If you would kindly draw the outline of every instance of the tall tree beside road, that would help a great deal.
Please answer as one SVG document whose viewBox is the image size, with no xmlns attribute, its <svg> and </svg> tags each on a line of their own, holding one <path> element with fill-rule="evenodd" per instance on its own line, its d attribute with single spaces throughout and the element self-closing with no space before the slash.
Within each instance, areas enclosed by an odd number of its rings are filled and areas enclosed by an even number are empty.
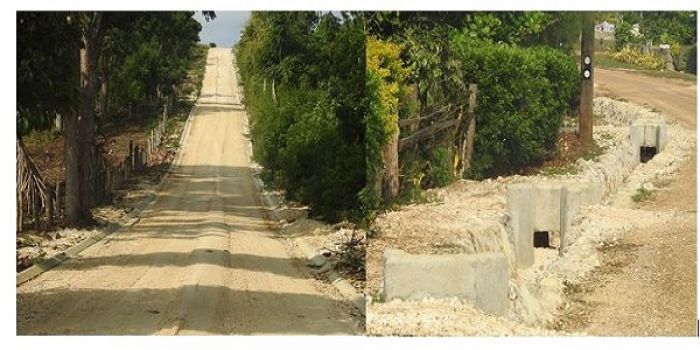
<svg viewBox="0 0 700 350">
<path fill-rule="evenodd" d="M 95 173 L 99 150 L 96 146 L 97 131 L 108 122 L 124 115 L 120 112 L 133 106 L 150 105 L 152 109 L 146 109 L 137 117 L 152 118 L 158 115 L 158 108 L 165 103 L 171 103 L 177 86 L 187 78 L 187 68 L 193 59 L 201 25 L 191 17 L 194 12 L 18 12 L 17 28 L 18 42 L 17 71 L 17 113 L 18 137 L 32 130 L 49 129 L 51 120 L 59 113 L 64 119 L 65 211 L 68 224 L 79 226 L 92 223 L 90 210 L 94 203 Z M 207 21 L 216 18 L 212 11 L 204 11 Z"/>
</svg>

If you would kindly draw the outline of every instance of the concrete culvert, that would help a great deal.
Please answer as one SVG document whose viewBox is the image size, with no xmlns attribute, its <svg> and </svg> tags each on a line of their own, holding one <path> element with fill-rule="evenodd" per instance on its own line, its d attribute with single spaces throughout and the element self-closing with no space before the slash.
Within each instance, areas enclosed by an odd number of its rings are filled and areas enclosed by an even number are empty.
<svg viewBox="0 0 700 350">
<path fill-rule="evenodd" d="M 642 163 L 646 163 L 654 157 L 657 153 L 657 148 L 655 147 L 647 147 L 644 146 L 640 147 L 640 162 Z"/>
<path fill-rule="evenodd" d="M 549 248 L 550 246 L 549 232 L 547 231 L 535 231 L 533 235 L 533 247 L 536 248 Z"/>
</svg>

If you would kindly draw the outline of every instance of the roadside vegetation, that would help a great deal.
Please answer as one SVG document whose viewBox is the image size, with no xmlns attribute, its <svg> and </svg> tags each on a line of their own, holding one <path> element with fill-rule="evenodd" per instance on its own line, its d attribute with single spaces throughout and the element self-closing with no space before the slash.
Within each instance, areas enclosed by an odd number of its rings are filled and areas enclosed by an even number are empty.
<svg viewBox="0 0 700 350">
<path fill-rule="evenodd" d="M 606 53 L 601 53 L 595 61 L 603 68 L 619 68 L 636 70 L 641 73 L 656 76 L 689 80 L 694 80 L 697 69 L 696 51 L 697 47 L 695 40 L 697 30 L 695 12 L 684 12 L 625 12 L 605 13 L 600 16 L 600 20 L 605 20 L 615 25 L 614 42 Z M 664 44 L 668 48 L 661 48 Z"/>
<path fill-rule="evenodd" d="M 208 47 L 197 44 L 201 25 L 192 17 L 195 12 L 17 12 L 17 137 L 26 144 L 44 180 L 54 184 L 65 180 L 65 225 L 82 226 L 94 224 L 91 209 L 99 204 L 95 197 L 95 178 L 99 162 L 122 161 L 127 154 L 130 139 L 145 147 L 145 138 L 165 109 L 173 116 L 166 127 L 171 131 L 188 111 L 201 86 Z M 216 16 L 207 11 L 207 19 Z"/>
<path fill-rule="evenodd" d="M 254 160 L 264 167 L 263 179 L 268 185 L 285 190 L 287 199 L 310 205 L 312 215 L 320 215 L 328 221 L 358 218 L 358 194 L 364 185 L 365 154 L 362 147 L 364 136 L 362 120 L 364 113 L 364 66 L 365 48 L 362 17 L 344 12 L 337 16 L 331 13 L 297 12 L 253 12 L 236 47 L 236 59 L 244 90 L 245 102 L 250 118 Z"/>
<path fill-rule="evenodd" d="M 381 160 L 388 143 L 393 143 L 398 122 L 433 114 L 447 108 L 459 122 L 455 128 L 442 131 L 421 143 L 402 150 L 399 156 L 400 179 L 398 200 L 426 200 L 423 189 L 444 186 L 462 177 L 478 179 L 521 172 L 529 166 L 541 163 L 555 148 L 562 117 L 573 114 L 578 107 L 579 74 L 573 49 L 578 43 L 580 19 L 573 13 L 515 12 L 492 13 L 378 12 L 367 15 L 367 99 L 369 108 L 366 117 L 367 184 L 363 192 L 363 204 L 369 213 L 386 204 L 385 190 L 380 184 L 386 167 Z M 476 127 L 472 158 L 467 160 L 462 150 L 469 116 L 469 84 L 477 84 Z M 398 134 L 411 134 L 416 128 L 433 126 L 433 120 L 422 120 L 411 127 L 402 127 Z"/>
</svg>

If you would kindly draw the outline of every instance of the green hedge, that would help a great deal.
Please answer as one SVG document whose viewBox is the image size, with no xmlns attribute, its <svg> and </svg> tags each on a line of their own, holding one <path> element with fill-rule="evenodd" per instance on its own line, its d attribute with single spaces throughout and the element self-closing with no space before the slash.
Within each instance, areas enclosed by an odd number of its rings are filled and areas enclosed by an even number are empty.
<svg viewBox="0 0 700 350">
<path fill-rule="evenodd" d="M 451 54 L 461 62 L 464 80 L 478 84 L 477 129 L 472 167 L 467 176 L 479 178 L 513 173 L 524 167 L 541 161 L 547 151 L 554 148 L 562 116 L 576 108 L 579 85 L 579 74 L 574 58 L 554 49 L 542 47 L 532 48 L 523 48 L 507 45 L 476 41 L 457 33 L 451 40 Z"/>
<path fill-rule="evenodd" d="M 263 180 L 274 187 L 284 189 L 288 199 L 309 205 L 312 216 L 320 215 L 328 221 L 353 220 L 359 216 L 359 193 L 365 184 L 364 126 L 361 121 L 365 113 L 363 100 L 364 92 L 364 37 L 359 19 L 352 17 L 338 18 L 331 14 L 319 16 L 310 12 L 253 12 L 236 47 L 236 60 L 244 90 L 244 101 L 251 125 L 250 134 L 253 146 L 253 159 L 264 167 Z"/>
<path fill-rule="evenodd" d="M 687 50 L 688 54 L 687 53 L 686 64 L 686 72 L 689 73 L 693 74 L 697 74 L 697 46 L 693 46 L 691 49 Z"/>
</svg>

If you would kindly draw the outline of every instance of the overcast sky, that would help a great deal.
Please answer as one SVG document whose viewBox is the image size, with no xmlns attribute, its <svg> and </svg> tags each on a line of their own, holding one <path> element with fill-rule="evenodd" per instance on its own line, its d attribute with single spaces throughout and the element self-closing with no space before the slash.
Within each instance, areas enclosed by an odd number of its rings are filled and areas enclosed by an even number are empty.
<svg viewBox="0 0 700 350">
<path fill-rule="evenodd" d="M 241 32 L 251 14 L 249 11 L 215 11 L 216 15 L 216 19 L 208 22 L 202 16 L 201 11 L 197 11 L 193 17 L 202 24 L 202 30 L 199 35 L 201 42 L 205 43 L 214 42 L 219 47 L 232 47 L 239 40 Z"/>
</svg>

